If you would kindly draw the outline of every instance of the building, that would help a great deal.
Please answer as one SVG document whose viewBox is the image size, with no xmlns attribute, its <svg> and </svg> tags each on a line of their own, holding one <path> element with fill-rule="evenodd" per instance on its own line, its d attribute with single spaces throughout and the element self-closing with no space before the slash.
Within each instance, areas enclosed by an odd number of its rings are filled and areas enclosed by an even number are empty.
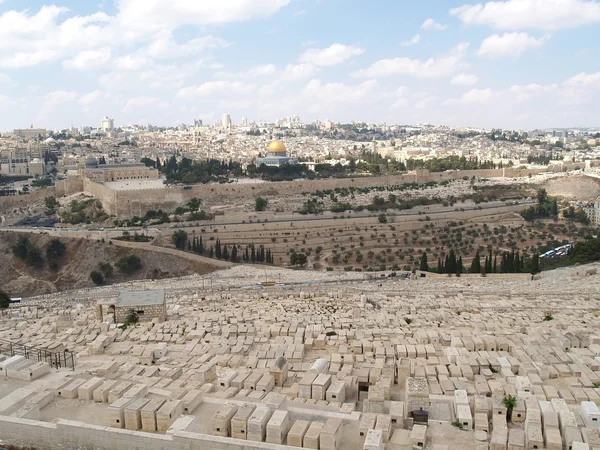
<svg viewBox="0 0 600 450">
<path fill-rule="evenodd" d="M 246 117 L 242 117 L 241 122 L 241 126 L 246 127 L 248 125 L 248 121 Z"/>
<path fill-rule="evenodd" d="M 114 119 L 110 118 L 106 116 L 102 119 L 101 123 L 101 127 L 102 131 L 107 132 L 113 131 L 114 129 Z"/>
<path fill-rule="evenodd" d="M 162 321 L 166 320 L 167 315 L 165 297 L 165 292 L 161 290 L 156 291 L 143 291 L 121 292 L 117 300 L 114 305 L 114 317 L 115 323 L 124 323 L 129 313 L 133 310 L 137 315 L 140 321 L 145 322 L 149 322 L 155 319 Z"/>
<path fill-rule="evenodd" d="M 14 135 L 22 138 L 29 139 L 40 139 L 45 138 L 49 135 L 48 130 L 40 128 L 33 128 L 33 125 L 31 125 L 30 128 L 22 129 L 16 129 L 13 131 Z"/>
<path fill-rule="evenodd" d="M 8 151 L 4 156 L 0 154 L 0 173 L 4 175 L 25 175 L 29 176 L 42 175 L 46 174 L 46 166 L 43 158 L 36 157 L 32 158 L 28 149 L 24 148 L 16 148 Z"/>
<path fill-rule="evenodd" d="M 592 206 L 586 207 L 585 206 L 584 210 L 590 222 L 590 224 L 595 225 L 599 225 L 600 223 L 600 197 L 597 197 Z"/>
<path fill-rule="evenodd" d="M 275 167 L 279 167 L 288 164 L 298 164 L 297 158 L 287 156 L 287 150 L 284 144 L 280 141 L 274 141 L 267 147 L 267 157 L 257 158 L 256 163 L 257 166 L 264 164 L 267 166 Z"/>
<path fill-rule="evenodd" d="M 223 113 L 222 116 L 221 124 L 223 128 L 228 128 L 230 127 L 232 123 L 231 120 L 231 116 L 227 113 Z"/>
<path fill-rule="evenodd" d="M 95 157 L 91 156 L 86 159 L 84 168 L 80 168 L 80 176 L 91 181 L 103 183 L 115 181 L 128 180 L 155 179 L 159 177 L 158 170 L 144 165 L 140 163 L 124 164 L 99 164 Z"/>
</svg>

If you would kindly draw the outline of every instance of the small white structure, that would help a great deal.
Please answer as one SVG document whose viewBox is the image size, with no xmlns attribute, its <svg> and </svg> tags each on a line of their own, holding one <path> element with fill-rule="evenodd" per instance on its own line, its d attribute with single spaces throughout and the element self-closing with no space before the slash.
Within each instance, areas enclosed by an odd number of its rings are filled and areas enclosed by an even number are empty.
<svg viewBox="0 0 600 450">
<path fill-rule="evenodd" d="M 581 404 L 581 415 L 584 421 L 585 421 L 586 427 L 591 428 L 600 429 L 600 410 L 594 402 L 587 401 L 583 401 Z"/>
</svg>

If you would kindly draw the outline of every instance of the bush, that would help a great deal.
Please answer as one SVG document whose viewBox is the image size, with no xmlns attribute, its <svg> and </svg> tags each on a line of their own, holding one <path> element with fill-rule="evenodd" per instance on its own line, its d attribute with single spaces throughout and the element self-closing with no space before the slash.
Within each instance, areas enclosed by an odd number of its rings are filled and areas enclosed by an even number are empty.
<svg viewBox="0 0 600 450">
<path fill-rule="evenodd" d="M 102 273 L 98 271 L 93 271 L 90 273 L 90 277 L 94 284 L 96 285 L 100 285 L 104 284 L 105 279 Z"/>
<path fill-rule="evenodd" d="M 45 198 L 44 201 L 46 209 L 50 210 L 55 209 L 58 205 L 59 207 L 59 202 L 57 201 L 55 197 L 51 196 Z"/>
<path fill-rule="evenodd" d="M 53 270 L 58 269 L 59 260 L 63 257 L 66 252 L 66 248 L 65 244 L 58 239 L 52 239 L 46 248 L 46 257 L 49 267 Z"/>
<path fill-rule="evenodd" d="M 39 268 L 43 265 L 43 261 L 41 252 L 39 248 L 33 245 L 29 245 L 25 261 L 27 265 L 35 268 Z"/>
<path fill-rule="evenodd" d="M 0 309 L 7 309 L 9 306 L 11 302 L 10 296 L 3 291 L 0 290 Z"/>
<path fill-rule="evenodd" d="M 121 258 L 117 261 L 116 266 L 122 273 L 127 274 L 131 274 L 141 269 L 142 265 L 141 260 L 137 255 L 129 255 Z"/>
<path fill-rule="evenodd" d="M 100 262 L 98 268 L 99 266 L 100 273 L 101 271 L 105 278 L 111 278 L 114 272 L 113 266 L 109 263 L 104 262 Z"/>
<path fill-rule="evenodd" d="M 257 197 L 255 201 L 255 211 L 259 212 L 265 210 L 268 204 L 268 200 L 261 197 Z"/>
<path fill-rule="evenodd" d="M 182 230 L 179 230 L 174 232 L 171 238 L 173 243 L 177 249 L 181 250 L 185 250 L 186 245 L 188 241 L 188 236 L 186 232 Z"/>
<path fill-rule="evenodd" d="M 21 236 L 23 237 L 19 237 L 15 245 L 12 246 L 12 249 L 14 256 L 20 259 L 25 260 L 29 246 L 29 238 L 25 236 Z"/>
<path fill-rule="evenodd" d="M 385 214 L 380 214 L 378 217 L 378 221 L 383 224 L 387 223 L 387 218 Z"/>
</svg>

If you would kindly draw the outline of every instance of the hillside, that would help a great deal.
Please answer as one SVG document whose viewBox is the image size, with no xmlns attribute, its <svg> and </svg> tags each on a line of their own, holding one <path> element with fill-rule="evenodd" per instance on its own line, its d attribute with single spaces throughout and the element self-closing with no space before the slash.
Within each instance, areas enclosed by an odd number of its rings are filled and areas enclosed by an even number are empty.
<svg viewBox="0 0 600 450">
<path fill-rule="evenodd" d="M 66 252 L 59 262 L 58 270 L 54 271 L 48 268 L 48 264 L 44 263 L 43 267 L 36 269 L 28 266 L 20 259 L 13 256 L 12 247 L 23 234 L 8 232 L 0 232 L 0 252 L 2 260 L 0 267 L 0 288 L 13 296 L 25 297 L 53 292 L 94 286 L 90 278 L 90 272 L 97 269 L 100 262 L 114 263 L 124 256 L 135 254 L 141 258 L 142 268 L 134 274 L 128 275 L 121 274 L 115 267 L 114 274 L 108 281 L 112 283 L 141 279 L 178 277 L 197 273 L 202 274 L 214 271 L 216 267 L 210 264 L 192 261 L 172 255 L 158 253 L 151 251 L 118 247 L 112 244 L 82 239 L 59 238 L 66 247 Z M 46 246 L 53 238 L 47 235 L 26 234 L 31 243 L 39 247 L 44 257 Z"/>
</svg>

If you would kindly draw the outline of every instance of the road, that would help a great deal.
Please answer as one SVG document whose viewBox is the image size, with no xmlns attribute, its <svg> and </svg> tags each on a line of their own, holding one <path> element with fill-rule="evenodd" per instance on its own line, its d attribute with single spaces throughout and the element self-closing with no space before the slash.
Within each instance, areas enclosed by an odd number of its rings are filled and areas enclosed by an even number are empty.
<svg viewBox="0 0 600 450">
<path fill-rule="evenodd" d="M 131 233 L 138 232 L 153 236 L 157 236 L 167 229 L 220 226 L 231 226 L 249 224 L 247 220 L 231 221 L 189 222 L 178 225 L 168 224 L 153 225 L 149 228 L 137 227 L 106 228 L 102 230 L 71 227 L 52 228 L 10 227 L 0 227 L 0 231 L 6 231 L 38 233 L 47 232 L 55 236 L 75 234 L 68 237 L 82 237 L 92 239 L 108 239 L 121 236 L 124 231 Z M 493 210 L 504 208 L 522 208 L 536 204 L 535 200 L 528 202 L 520 202 L 516 205 L 508 205 L 504 202 L 491 202 L 491 204 L 464 207 L 457 209 L 453 207 L 437 210 L 431 210 L 421 207 L 389 213 L 383 212 L 389 217 L 430 216 L 444 214 L 461 214 L 468 211 Z M 344 213 L 323 215 L 295 215 L 274 219 L 266 219 L 266 223 L 288 223 L 358 219 L 376 217 L 381 213 L 365 212 Z M 265 223 L 259 219 L 252 223 Z"/>
</svg>

